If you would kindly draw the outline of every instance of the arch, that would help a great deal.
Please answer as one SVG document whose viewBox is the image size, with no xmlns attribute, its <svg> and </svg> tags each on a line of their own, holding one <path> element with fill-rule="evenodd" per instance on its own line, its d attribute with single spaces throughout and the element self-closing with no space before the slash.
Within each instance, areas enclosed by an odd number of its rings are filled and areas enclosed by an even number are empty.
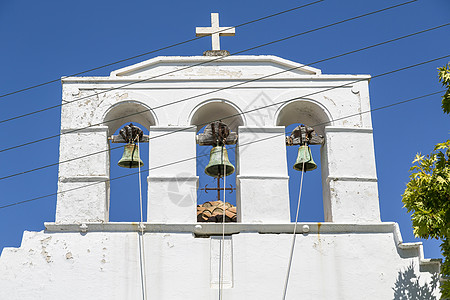
<svg viewBox="0 0 450 300">
<path fill-rule="evenodd" d="M 275 114 L 275 126 L 287 126 L 296 123 L 302 123 L 314 127 L 314 128 L 318 134 L 324 135 L 325 126 L 332 125 L 333 121 L 330 113 L 327 108 L 317 101 L 312 99 L 308 99 L 298 99 L 289 101 L 281 106 L 279 108 Z"/>
<path fill-rule="evenodd" d="M 108 128 L 110 134 L 115 132 L 119 127 L 126 123 L 131 122 L 135 122 L 140 124 L 144 126 L 148 129 L 152 126 L 157 125 L 158 121 L 156 116 L 151 108 L 145 104 L 141 102 L 134 100 L 126 100 L 115 104 L 110 107 L 105 113 L 102 119 L 104 123 Z"/>
<path fill-rule="evenodd" d="M 240 108 L 230 101 L 223 99 L 211 99 L 213 100 L 208 100 L 201 103 L 196 106 L 189 115 L 188 120 L 188 124 L 193 125 L 197 125 L 197 131 L 210 122 L 217 120 L 222 120 L 222 122 L 226 123 L 233 132 L 237 132 L 238 127 L 246 124 L 245 117 Z"/>
<path fill-rule="evenodd" d="M 313 99 L 302 98 L 289 101 L 283 104 L 277 111 L 275 115 L 275 121 L 277 126 L 285 126 L 288 133 L 301 123 L 305 124 L 314 128 L 317 134 L 325 135 L 325 126 L 332 125 L 332 117 L 327 108 L 321 103 Z M 318 191 L 325 188 L 323 179 L 323 175 L 327 168 L 327 161 L 324 157 L 323 147 L 318 148 L 311 147 L 314 159 L 321 171 L 308 174 L 310 190 L 306 189 L 302 194 L 303 202 L 300 212 L 300 219 L 315 222 L 321 222 L 325 220 L 326 205 L 325 201 L 315 201 L 316 197 Z M 300 180 L 298 172 L 293 170 L 292 166 L 296 159 L 297 155 L 298 147 L 287 147 L 287 152 L 288 174 L 290 178 L 289 183 L 289 192 L 291 199 L 291 216 L 295 213 L 297 205 L 294 199 L 298 199 L 298 192 L 297 188 Z"/>
</svg>

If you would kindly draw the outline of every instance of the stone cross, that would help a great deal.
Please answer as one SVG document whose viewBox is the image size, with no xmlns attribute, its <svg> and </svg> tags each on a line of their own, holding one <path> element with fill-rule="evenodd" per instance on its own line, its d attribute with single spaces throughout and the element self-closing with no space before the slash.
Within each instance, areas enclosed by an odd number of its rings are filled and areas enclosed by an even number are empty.
<svg viewBox="0 0 450 300">
<path fill-rule="evenodd" d="M 220 50 L 220 36 L 234 36 L 235 34 L 235 28 L 233 27 L 219 27 L 219 14 L 217 13 L 211 13 L 211 27 L 196 27 L 196 36 L 207 36 L 211 35 L 212 37 L 212 50 Z"/>
</svg>

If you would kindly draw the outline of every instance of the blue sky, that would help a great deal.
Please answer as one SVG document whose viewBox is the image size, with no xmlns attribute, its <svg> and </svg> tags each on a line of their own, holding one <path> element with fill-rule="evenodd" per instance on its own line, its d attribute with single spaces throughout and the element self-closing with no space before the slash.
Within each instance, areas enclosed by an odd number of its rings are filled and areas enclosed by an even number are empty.
<svg viewBox="0 0 450 300">
<path fill-rule="evenodd" d="M 163 47 L 195 37 L 195 26 L 210 26 L 210 12 L 219 12 L 221 26 L 232 26 L 307 3 L 303 1 L 282 0 L 276 1 L 137 1 L 128 2 L 109 0 L 65 2 L 61 1 L 17 1 L 1 0 L 0 5 L 0 67 L 0 95 L 9 92 Z M 444 115 L 440 108 L 440 96 L 434 96 L 372 113 L 382 221 L 398 221 L 404 241 L 414 241 L 409 214 L 402 207 L 401 197 L 408 179 L 410 164 L 417 152 L 430 153 L 434 144 L 449 138 L 449 116 Z M 249 51 L 241 54 L 268 54 L 307 64 L 346 52 L 443 24 L 449 22 L 450 4 L 449 0 L 421 0 L 404 6 L 318 31 L 282 42 Z M 317 4 L 272 18 L 237 28 L 235 37 L 221 38 L 221 47 L 233 53 L 291 35 L 400 3 L 395 1 L 326 0 Z M 312 65 L 326 74 L 368 74 L 375 75 L 450 54 L 450 26 L 343 57 Z M 449 62 L 448 58 L 374 79 L 370 83 L 371 107 L 375 108 L 441 90 L 436 68 Z M 0 210 L 0 247 L 19 247 L 24 230 L 44 230 L 43 222 L 55 220 L 56 195 Z M 36 139 L 59 134 L 60 126 L 60 112 L 58 108 L 28 117 L 0 124 L 3 133 L 0 142 L 0 150 Z M 57 166 L 0 181 L 0 206 L 56 192 L 57 186 Z M 42 142 L 0 153 L 0 177 L 58 162 L 59 138 L 54 138 Z M 0 119 L 4 119 L 61 103 L 61 84 L 57 82 L 0 99 Z M 112 183 L 111 221 L 139 221 L 137 190 L 135 195 L 121 195 L 121 185 L 137 185 L 137 176 L 130 176 L 129 180 L 118 180 Z M 306 174 L 300 214 L 300 221 L 323 221 L 319 171 Z M 209 37 L 92 72 L 88 75 L 107 76 L 113 70 L 160 55 L 200 55 L 211 47 Z M 424 241 L 425 257 L 440 257 L 438 240 Z M 295 209 L 298 191 L 299 173 L 291 172 L 291 206 Z M 112 151 L 112 166 L 120 157 L 122 151 Z M 111 178 L 129 171 L 112 168 Z M 214 193 L 200 196 L 201 201 L 212 200 Z M 288 161 L 293 162 L 296 149 L 291 149 Z M 212 181 L 202 176 L 201 186 Z M 315 161 L 319 160 L 318 149 L 314 149 Z"/>
</svg>

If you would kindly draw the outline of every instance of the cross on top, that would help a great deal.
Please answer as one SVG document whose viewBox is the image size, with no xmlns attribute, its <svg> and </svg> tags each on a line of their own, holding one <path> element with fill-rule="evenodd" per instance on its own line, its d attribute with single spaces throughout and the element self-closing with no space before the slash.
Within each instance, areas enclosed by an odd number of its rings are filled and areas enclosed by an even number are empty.
<svg viewBox="0 0 450 300">
<path fill-rule="evenodd" d="M 231 27 L 219 27 L 219 14 L 217 13 L 211 13 L 211 27 L 196 27 L 196 36 L 207 36 L 211 35 L 212 39 L 212 50 L 220 50 L 220 36 L 234 36 L 235 34 L 235 28 Z"/>
</svg>

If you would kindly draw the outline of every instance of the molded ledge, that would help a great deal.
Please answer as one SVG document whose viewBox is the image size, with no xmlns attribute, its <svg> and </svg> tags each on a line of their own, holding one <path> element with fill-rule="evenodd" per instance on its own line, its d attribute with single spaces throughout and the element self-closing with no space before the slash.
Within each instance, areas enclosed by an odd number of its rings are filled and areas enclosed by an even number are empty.
<svg viewBox="0 0 450 300">
<path fill-rule="evenodd" d="M 197 132 L 197 126 L 195 125 L 180 126 L 176 125 L 178 126 L 151 126 L 150 128 L 150 132 L 164 132 L 171 131 L 190 132 Z"/>
<path fill-rule="evenodd" d="M 144 232 L 153 233 L 189 233 L 199 237 L 222 235 L 222 223 L 202 223 L 180 224 L 147 223 L 131 222 L 117 222 L 70 224 L 59 224 L 52 222 L 46 222 L 44 225 L 47 233 L 58 232 L 78 232 L 82 233 L 97 232 L 140 232 L 144 227 Z M 420 266 L 433 266 L 439 269 L 440 259 L 425 259 L 423 255 L 422 242 L 407 243 L 403 243 L 402 238 L 398 224 L 394 222 L 388 222 L 367 224 L 323 223 L 298 223 L 295 233 L 304 235 L 313 234 L 350 234 L 393 233 L 394 240 L 398 249 L 417 249 Z M 292 234 L 294 229 L 295 223 L 281 224 L 261 224 L 227 223 L 225 226 L 225 234 L 229 235 L 247 232 L 252 232 L 262 234 Z"/>
<path fill-rule="evenodd" d="M 375 178 L 371 177 L 353 177 L 345 176 L 347 177 L 332 176 L 328 176 L 326 180 L 327 183 L 330 183 L 330 181 L 350 181 L 369 182 L 376 182 L 378 181 L 376 177 Z"/>
<path fill-rule="evenodd" d="M 285 127 L 283 126 L 258 127 L 256 126 L 239 126 L 239 133 L 277 133 L 275 134 L 283 133 L 284 136 L 285 131 Z"/>
<path fill-rule="evenodd" d="M 199 180 L 199 176 L 182 176 L 176 177 L 169 175 L 165 176 L 167 175 L 155 176 L 151 175 L 147 177 L 147 182 L 156 181 L 197 181 Z"/>
<path fill-rule="evenodd" d="M 66 177 L 61 177 L 59 178 L 59 182 L 64 182 L 62 183 L 71 182 L 108 182 L 110 177 L 106 176 L 98 175 L 100 176 L 86 176 Z"/>
<path fill-rule="evenodd" d="M 242 179 L 255 179 L 270 180 L 277 179 L 288 180 L 289 178 L 289 176 L 285 176 L 281 175 L 277 176 L 277 175 L 268 176 L 264 175 L 236 175 L 237 179 L 241 180 Z"/>
<path fill-rule="evenodd" d="M 106 126 L 97 126 L 95 127 L 91 127 L 73 128 L 67 128 L 61 129 L 61 134 L 76 133 L 80 133 L 99 132 L 106 132 L 108 131 L 108 127 Z"/>
<path fill-rule="evenodd" d="M 367 128 L 349 127 L 342 127 L 330 126 L 326 126 L 325 128 L 325 132 L 348 132 L 367 133 L 373 133 L 373 129 L 371 128 Z"/>
</svg>

